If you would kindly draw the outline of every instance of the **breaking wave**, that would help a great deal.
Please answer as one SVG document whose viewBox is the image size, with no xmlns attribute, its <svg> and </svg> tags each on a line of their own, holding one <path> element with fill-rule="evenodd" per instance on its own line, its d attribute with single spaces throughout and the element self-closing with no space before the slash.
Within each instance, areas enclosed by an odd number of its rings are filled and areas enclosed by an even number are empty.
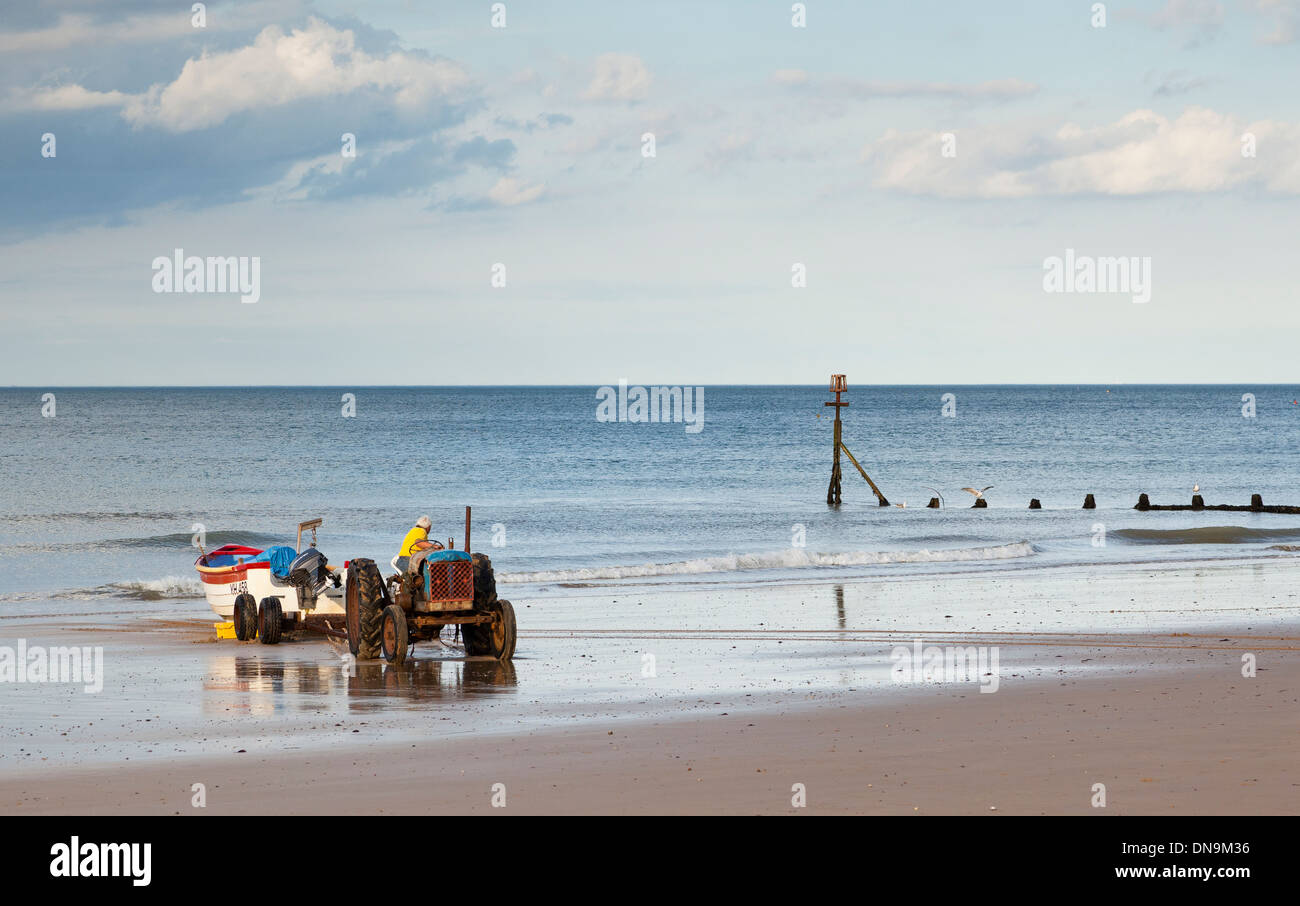
<svg viewBox="0 0 1300 906">
<path fill-rule="evenodd" d="M 80 588 L 0 594 L 0 603 L 16 603 L 49 600 L 91 600 L 109 598 L 149 601 L 192 599 L 205 597 L 202 584 L 197 578 L 181 576 L 169 576 L 156 580 L 128 581 L 87 588 Z"/>
<path fill-rule="evenodd" d="M 168 576 L 158 580 L 112 583 L 108 587 L 115 596 L 140 600 L 159 600 L 204 598 L 204 591 L 201 583 L 197 578 L 181 576 Z"/>
<path fill-rule="evenodd" d="M 8 546 L 6 550 L 15 551 L 56 553 L 66 551 L 170 550 L 191 551 L 195 558 L 199 554 L 192 544 L 194 535 L 185 531 L 167 534 L 137 537 L 109 538 L 63 542 L 26 543 Z M 221 531 L 208 531 L 204 538 L 208 551 L 226 544 L 241 544 L 264 548 L 277 544 L 293 543 L 292 535 L 287 537 L 257 532 Z"/>
<path fill-rule="evenodd" d="M 103 550 L 146 548 L 168 549 L 175 548 L 192 548 L 193 533 L 179 532 L 167 534 L 143 537 L 106 539 L 90 542 L 89 547 Z M 240 544 L 265 547 L 275 544 L 286 543 L 283 536 L 254 532 L 222 531 L 206 531 L 205 541 L 207 549 L 211 550 L 226 544 Z"/>
<path fill-rule="evenodd" d="M 1300 541 L 1300 528 L 1260 528 L 1240 526 L 1205 526 L 1201 527 L 1174 529 L 1114 529 L 1108 535 L 1137 544 L 1245 544 L 1271 542 Z"/>
<path fill-rule="evenodd" d="M 798 549 L 704 558 L 666 563 L 625 566 L 609 566 L 524 573 L 497 573 L 496 581 L 507 583 L 554 583 L 734 572 L 752 570 L 856 566 L 884 564 L 999 560 L 1027 557 L 1035 553 L 1035 547 L 1028 540 L 990 547 L 907 551 L 855 551 L 836 553 L 816 553 Z"/>
</svg>

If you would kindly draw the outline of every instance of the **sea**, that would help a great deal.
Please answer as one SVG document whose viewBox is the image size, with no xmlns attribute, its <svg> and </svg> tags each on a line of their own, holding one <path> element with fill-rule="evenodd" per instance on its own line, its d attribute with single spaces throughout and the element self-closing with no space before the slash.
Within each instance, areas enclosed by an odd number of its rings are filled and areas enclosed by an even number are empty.
<svg viewBox="0 0 1300 906">
<path fill-rule="evenodd" d="M 336 564 L 360 556 L 388 564 L 404 534 L 422 514 L 431 517 L 434 536 L 463 545 L 465 507 L 472 507 L 472 548 L 488 553 L 513 599 L 608 593 L 626 586 L 841 582 L 847 579 L 1127 564 L 1294 558 L 1300 550 L 1300 516 L 1243 512 L 1139 512 L 1133 508 L 1141 492 L 1158 504 L 1188 504 L 1197 485 L 1207 504 L 1300 503 L 1300 385 L 854 386 L 844 395 L 843 442 L 889 500 L 883 507 L 847 456 L 842 459 L 842 504 L 827 506 L 835 415 L 825 386 L 708 386 L 691 388 L 691 409 L 646 422 L 619 404 L 617 380 L 605 385 L 550 387 L 390 387 L 0 388 L 0 614 L 81 613 L 115 609 L 204 612 L 193 564 L 200 546 L 294 544 L 298 522 L 322 517 L 317 546 Z M 966 487 L 985 489 L 980 509 Z"/>
</svg>

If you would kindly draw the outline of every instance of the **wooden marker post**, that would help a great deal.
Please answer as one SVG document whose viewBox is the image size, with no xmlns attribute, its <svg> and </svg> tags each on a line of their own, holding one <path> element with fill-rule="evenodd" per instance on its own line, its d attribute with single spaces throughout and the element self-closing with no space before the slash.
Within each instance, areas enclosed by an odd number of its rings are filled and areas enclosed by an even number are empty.
<svg viewBox="0 0 1300 906">
<path fill-rule="evenodd" d="M 835 395 L 834 402 L 825 402 L 824 406 L 834 407 L 833 446 L 833 461 L 831 477 L 827 495 L 827 505 L 839 506 L 841 502 L 841 476 L 840 453 L 842 442 L 841 408 L 850 404 L 841 400 L 841 394 L 847 391 L 846 374 L 831 375 L 830 389 Z"/>
<path fill-rule="evenodd" d="M 847 391 L 846 376 L 841 374 L 831 375 L 830 392 L 835 394 L 836 400 L 825 402 L 824 406 L 834 407 L 835 411 L 833 446 L 833 461 L 831 478 L 827 496 L 827 505 L 838 506 L 841 502 L 841 478 L 840 451 L 845 454 L 861 474 L 877 497 L 880 506 L 889 506 L 888 501 L 843 442 L 842 437 L 842 425 L 840 409 L 850 404 L 841 400 L 841 394 Z"/>
</svg>

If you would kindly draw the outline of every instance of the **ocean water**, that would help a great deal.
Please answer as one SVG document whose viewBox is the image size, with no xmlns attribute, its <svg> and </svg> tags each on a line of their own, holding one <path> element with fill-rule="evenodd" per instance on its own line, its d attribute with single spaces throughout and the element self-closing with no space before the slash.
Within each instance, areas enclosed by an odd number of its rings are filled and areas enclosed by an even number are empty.
<svg viewBox="0 0 1300 906">
<path fill-rule="evenodd" d="M 855 387 L 846 396 L 844 441 L 895 506 L 881 508 L 848 459 L 843 460 L 844 503 L 835 510 L 824 504 L 831 463 L 832 421 L 824 387 L 705 386 L 702 431 L 690 432 L 684 423 L 599 422 L 596 387 L 2 389 L 0 398 L 0 612 L 86 612 L 138 606 L 202 608 L 191 538 L 201 525 L 208 545 L 292 543 L 297 521 L 324 516 L 319 546 L 335 562 L 363 555 L 387 564 L 405 532 L 422 513 L 432 517 L 435 537 L 462 538 L 464 505 L 474 507 L 474 548 L 489 553 L 514 598 L 605 591 L 608 584 L 818 582 L 865 576 L 1025 569 L 1063 565 L 1295 557 L 1300 545 L 1300 516 L 1222 512 L 1140 513 L 1131 509 L 1142 491 L 1156 503 L 1188 503 L 1196 483 L 1208 503 L 1246 504 L 1255 492 L 1268 503 L 1300 503 L 1300 386 L 1045 386 Z M 987 509 L 972 509 L 967 486 L 990 486 Z M 933 488 L 944 496 L 945 509 L 924 509 Z M 941 415 L 944 393 L 955 394 L 955 417 Z M 46 392 L 55 393 L 54 418 L 41 415 Z M 1243 395 L 1254 395 L 1255 417 L 1243 417 Z M 355 417 L 342 416 L 346 393 L 355 395 Z M 1080 509 L 1086 493 L 1096 494 L 1098 510 Z M 1028 511 L 1030 497 L 1042 499 L 1043 511 Z"/>
</svg>

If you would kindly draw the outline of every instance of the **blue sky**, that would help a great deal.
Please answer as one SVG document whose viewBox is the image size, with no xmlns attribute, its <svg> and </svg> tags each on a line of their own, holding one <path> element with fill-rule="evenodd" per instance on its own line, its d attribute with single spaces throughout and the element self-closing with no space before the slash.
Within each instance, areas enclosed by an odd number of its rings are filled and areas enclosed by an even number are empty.
<svg viewBox="0 0 1300 906">
<path fill-rule="evenodd" d="M 808 0 L 805 28 L 791 27 L 791 2 L 505 2 L 506 28 L 492 28 L 492 2 L 212 2 L 197 29 L 188 2 L 72 0 L 0 11 L 0 385 L 394 383 L 818 383 L 834 370 L 859 383 L 1293 381 L 1300 149 L 1300 0 L 1166 0 L 1105 4 L 1105 28 L 1094 27 L 1092 2 L 856 3 Z M 260 257 L 261 296 L 255 305 L 225 293 L 154 293 L 152 261 L 178 248 L 188 255 Z M 1083 256 L 1151 259 L 1151 302 L 1135 305 L 1128 294 L 1044 293 L 1043 262 L 1068 248 Z M 340 154 L 343 133 L 356 135 L 356 158 Z M 793 265 L 806 268 L 806 287 L 791 286 Z M 42 156 L 44 134 L 55 135 L 56 156 Z M 491 285 L 495 264 L 505 265 L 506 286 Z M 643 155 L 644 134 L 655 134 L 655 156 Z"/>
</svg>

